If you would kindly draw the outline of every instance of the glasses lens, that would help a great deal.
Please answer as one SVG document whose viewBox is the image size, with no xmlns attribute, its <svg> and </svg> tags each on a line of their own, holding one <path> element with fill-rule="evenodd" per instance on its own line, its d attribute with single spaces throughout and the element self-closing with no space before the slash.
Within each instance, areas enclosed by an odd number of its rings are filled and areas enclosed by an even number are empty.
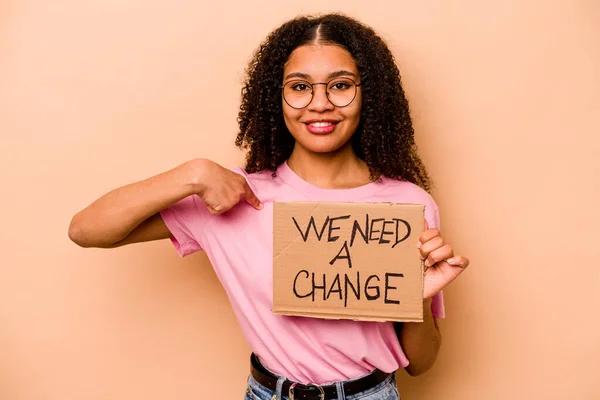
<svg viewBox="0 0 600 400">
<path fill-rule="evenodd" d="M 283 89 L 283 93 L 284 99 L 288 105 L 294 108 L 303 108 L 307 106 L 311 102 L 312 98 L 312 87 L 310 83 L 305 81 L 291 81 L 286 83 Z"/>
<path fill-rule="evenodd" d="M 338 78 L 340 79 L 335 79 L 329 82 L 327 90 L 330 102 L 334 105 L 338 107 L 344 107 L 350 104 L 354 100 L 356 93 L 356 84 L 352 80 L 345 78 Z"/>
</svg>

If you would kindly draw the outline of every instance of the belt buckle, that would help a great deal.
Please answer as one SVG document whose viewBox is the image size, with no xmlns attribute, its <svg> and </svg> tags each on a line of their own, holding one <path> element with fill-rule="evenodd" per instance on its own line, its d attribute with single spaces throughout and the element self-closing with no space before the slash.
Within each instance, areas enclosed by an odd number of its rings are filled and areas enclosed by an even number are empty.
<svg viewBox="0 0 600 400">
<path fill-rule="evenodd" d="M 314 384 L 311 383 L 304 386 L 313 386 L 319 389 L 320 393 L 319 396 L 319 400 L 325 400 L 325 394 L 324 390 L 321 386 Z M 288 396 L 290 400 L 295 400 L 294 395 L 294 387 L 298 384 L 296 383 L 292 383 L 289 389 Z"/>
</svg>

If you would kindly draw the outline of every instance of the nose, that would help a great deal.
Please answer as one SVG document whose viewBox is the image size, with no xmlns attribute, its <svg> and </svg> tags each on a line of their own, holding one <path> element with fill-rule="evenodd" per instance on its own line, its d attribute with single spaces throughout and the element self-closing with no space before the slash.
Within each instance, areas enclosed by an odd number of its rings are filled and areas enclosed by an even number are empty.
<svg viewBox="0 0 600 400">
<path fill-rule="evenodd" d="M 313 97 L 310 104 L 309 104 L 308 108 L 313 111 L 321 112 L 334 109 L 335 107 L 329 100 L 326 93 L 327 85 L 318 83 L 320 84 L 313 84 Z"/>
</svg>

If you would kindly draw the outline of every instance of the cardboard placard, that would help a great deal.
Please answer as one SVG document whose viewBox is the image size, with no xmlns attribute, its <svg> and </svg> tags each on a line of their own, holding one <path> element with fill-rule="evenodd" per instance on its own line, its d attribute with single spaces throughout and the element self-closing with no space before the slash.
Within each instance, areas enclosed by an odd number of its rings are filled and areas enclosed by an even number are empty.
<svg viewBox="0 0 600 400">
<path fill-rule="evenodd" d="M 348 319 L 370 321 L 393 321 L 418 322 L 423 320 L 423 265 L 417 247 L 418 237 L 424 229 L 424 205 L 381 203 L 299 202 L 274 202 L 273 221 L 274 244 L 273 249 L 273 313 L 277 314 L 334 319 Z"/>
</svg>

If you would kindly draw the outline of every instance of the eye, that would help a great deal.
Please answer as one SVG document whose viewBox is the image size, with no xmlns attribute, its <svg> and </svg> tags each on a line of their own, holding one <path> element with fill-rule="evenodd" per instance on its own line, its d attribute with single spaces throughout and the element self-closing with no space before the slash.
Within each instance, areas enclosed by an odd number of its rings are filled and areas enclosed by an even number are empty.
<svg viewBox="0 0 600 400">
<path fill-rule="evenodd" d="M 352 83 L 345 81 L 339 81 L 335 82 L 330 85 L 330 89 L 335 90 L 342 91 L 351 88 L 352 84 Z"/>
<path fill-rule="evenodd" d="M 291 85 L 291 89 L 295 91 L 309 91 L 311 90 L 309 85 L 307 83 L 299 82 Z"/>
</svg>

